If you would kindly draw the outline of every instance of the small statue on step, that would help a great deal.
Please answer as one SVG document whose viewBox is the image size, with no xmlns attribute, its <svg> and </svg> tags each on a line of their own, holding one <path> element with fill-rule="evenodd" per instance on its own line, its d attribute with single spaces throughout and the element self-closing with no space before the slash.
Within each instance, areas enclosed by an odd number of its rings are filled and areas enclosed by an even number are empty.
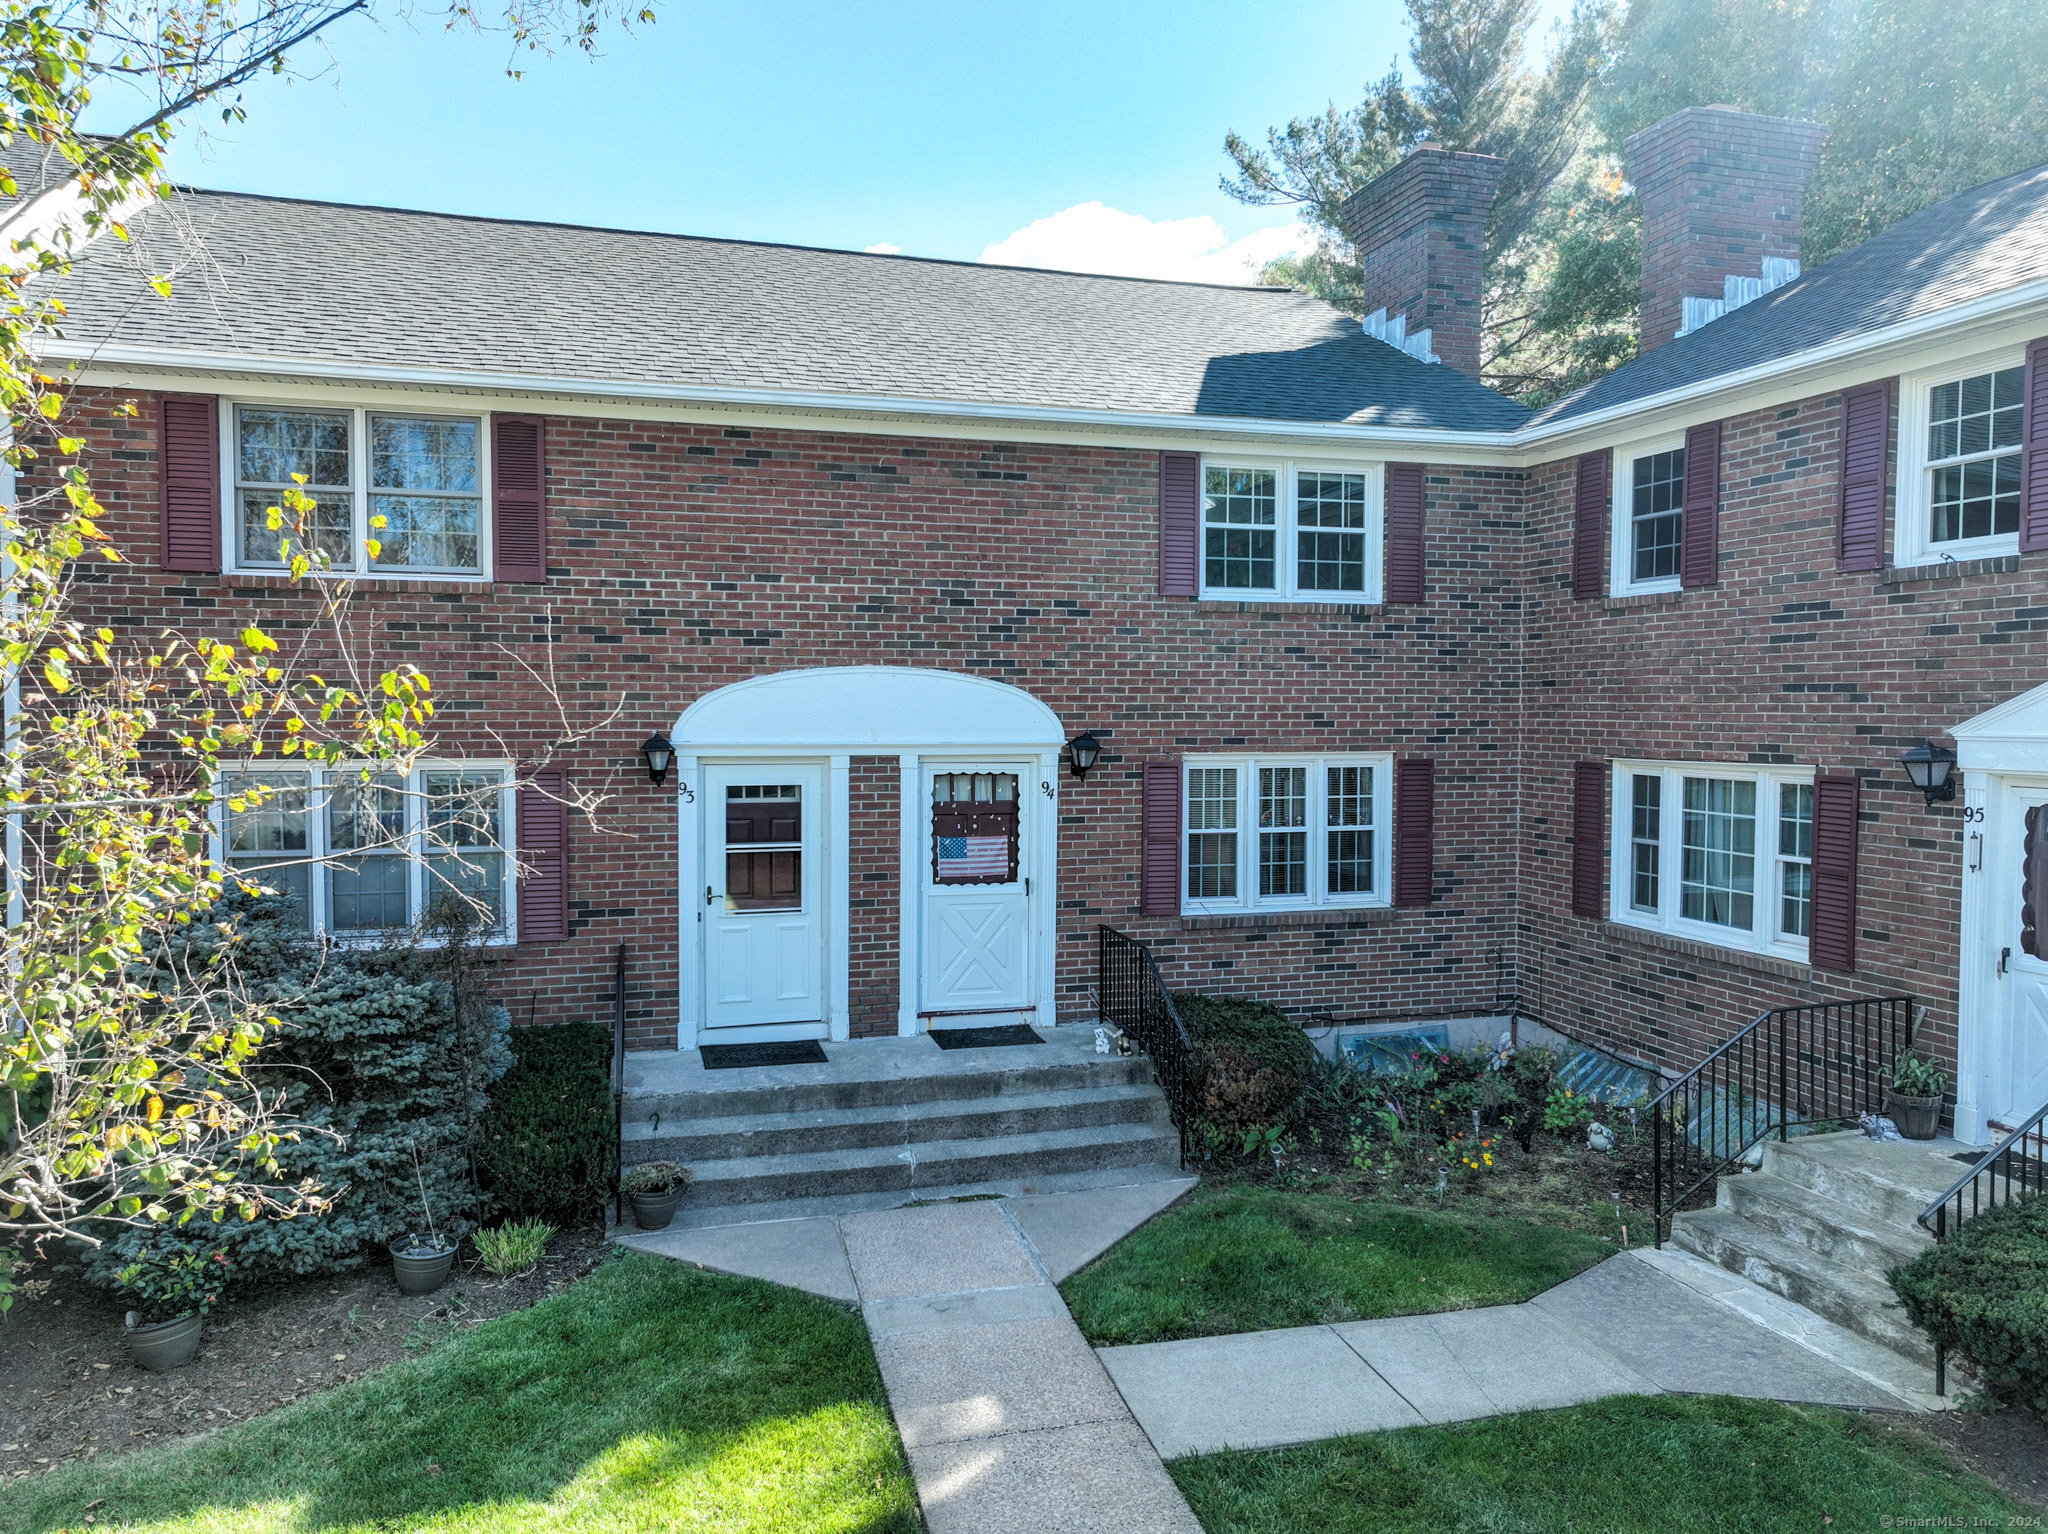
<svg viewBox="0 0 2048 1534">
<path fill-rule="evenodd" d="M 1892 1120 L 1887 1117 L 1865 1114 L 1859 1116 L 1858 1122 L 1864 1135 L 1871 1140 L 1881 1142 L 1902 1141 L 1903 1137 Z"/>
<path fill-rule="evenodd" d="M 1596 1121 L 1589 1125 L 1587 1133 L 1587 1148 L 1600 1152 L 1610 1152 L 1615 1148 L 1616 1138 L 1612 1130 L 1603 1123 Z"/>
</svg>

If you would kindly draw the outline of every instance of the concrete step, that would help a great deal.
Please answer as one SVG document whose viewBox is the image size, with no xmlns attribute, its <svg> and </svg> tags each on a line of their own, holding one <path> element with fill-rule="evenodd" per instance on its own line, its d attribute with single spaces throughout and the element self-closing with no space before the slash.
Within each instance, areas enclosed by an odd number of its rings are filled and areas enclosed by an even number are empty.
<svg viewBox="0 0 2048 1534">
<path fill-rule="evenodd" d="M 1874 1142 L 1854 1132 L 1793 1138 L 1783 1143 L 1764 1142 L 1762 1170 L 1902 1230 L 1916 1229 L 1919 1212 L 1950 1185 L 1965 1169 L 1927 1142 Z M 1933 1142 L 1954 1149 L 1953 1142 Z"/>
<path fill-rule="evenodd" d="M 803 1197 L 749 1204 L 697 1205 L 687 1199 L 669 1228 L 682 1230 L 826 1217 L 964 1198 L 1010 1198 L 1169 1183 L 1180 1189 L 1190 1185 L 1190 1175 L 1174 1165 L 1149 1163 L 1130 1166 L 1107 1166 L 1078 1171 L 1047 1173 L 920 1188 L 911 1192 L 882 1190 L 859 1193 Z M 622 1232 L 636 1230 L 628 1207 Z"/>
<path fill-rule="evenodd" d="M 1915 1226 L 1904 1227 L 1767 1172 L 1723 1176 L 1719 1181 L 1718 1203 L 1758 1229 L 1881 1281 L 1891 1268 L 1911 1259 L 1932 1242 L 1929 1236 Z"/>
<path fill-rule="evenodd" d="M 627 1059 L 626 1104 L 628 1120 L 735 1117 L 832 1111 L 1047 1093 L 1099 1086 L 1146 1086 L 1154 1080 L 1148 1057 L 1094 1054 L 1092 1028 L 1042 1028 L 1043 1044 L 1001 1048 L 943 1050 L 928 1036 L 827 1042 L 825 1063 L 722 1070 L 705 1070 L 698 1050 L 630 1054 Z"/>
<path fill-rule="evenodd" d="M 1047 1131 L 694 1162 L 696 1177 L 687 1199 L 696 1208 L 873 1193 L 909 1195 L 941 1188 L 1043 1178 L 1055 1174 L 1119 1167 L 1178 1167 L 1178 1134 L 1154 1124 L 1112 1124 Z"/>
<path fill-rule="evenodd" d="M 1732 1209 L 1717 1207 L 1710 1210 L 1680 1213 L 1672 1221 L 1671 1245 L 1720 1266 L 1906 1358 L 1932 1365 L 1933 1343 L 1907 1320 L 1888 1284 L 1751 1224 Z"/>
<path fill-rule="evenodd" d="M 1171 1119 L 1164 1096 L 1154 1085 L 1100 1085 L 1092 1083 L 1070 1090 L 999 1094 L 907 1104 L 875 1104 L 840 1109 L 668 1119 L 630 1099 L 624 1131 L 626 1162 L 671 1158 L 696 1166 L 712 1161 L 991 1138 L 1114 1125 L 1140 1125 L 1171 1134 Z"/>
</svg>

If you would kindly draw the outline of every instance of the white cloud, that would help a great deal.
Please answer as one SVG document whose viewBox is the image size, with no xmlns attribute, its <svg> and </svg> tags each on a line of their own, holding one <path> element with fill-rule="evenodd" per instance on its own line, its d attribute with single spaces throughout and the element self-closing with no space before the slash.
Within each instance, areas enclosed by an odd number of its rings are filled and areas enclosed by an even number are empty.
<svg viewBox="0 0 2048 1534">
<path fill-rule="evenodd" d="M 879 242 L 863 248 L 863 253 L 883 255 L 895 255 L 901 253 L 901 247 L 887 242 Z"/>
<path fill-rule="evenodd" d="M 1157 222 L 1108 207 L 1098 201 L 1077 205 L 1032 223 L 982 251 L 982 263 L 1223 284 L 1255 283 L 1262 267 L 1274 258 L 1313 247 L 1311 231 L 1298 222 L 1261 230 L 1232 242 L 1218 223 L 1207 215 Z"/>
</svg>

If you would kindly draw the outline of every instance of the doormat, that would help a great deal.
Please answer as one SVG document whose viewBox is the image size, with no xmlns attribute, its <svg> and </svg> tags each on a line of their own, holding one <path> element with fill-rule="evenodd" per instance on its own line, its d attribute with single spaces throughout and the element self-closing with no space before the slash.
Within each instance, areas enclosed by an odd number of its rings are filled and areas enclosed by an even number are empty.
<svg viewBox="0 0 2048 1534">
<path fill-rule="evenodd" d="M 703 1067 L 708 1070 L 818 1063 L 828 1063 L 828 1058 L 817 1040 L 805 1040 L 700 1046 Z"/>
<path fill-rule="evenodd" d="M 942 1049 L 982 1048 L 1042 1044 L 1046 1041 L 1028 1025 L 1014 1024 L 996 1026 L 931 1029 L 931 1036 Z"/>
</svg>

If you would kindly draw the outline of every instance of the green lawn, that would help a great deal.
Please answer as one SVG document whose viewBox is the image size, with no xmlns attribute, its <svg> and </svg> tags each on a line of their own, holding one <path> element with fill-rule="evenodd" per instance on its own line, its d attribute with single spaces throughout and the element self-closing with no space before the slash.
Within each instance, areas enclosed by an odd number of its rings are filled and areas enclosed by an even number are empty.
<svg viewBox="0 0 2048 1534">
<path fill-rule="evenodd" d="M 1096 1345 L 1137 1343 L 1520 1302 L 1564 1280 L 1616 1250 L 1610 1243 L 1585 1233 L 1468 1213 L 1447 1213 L 1275 1190 L 1205 1188 L 1135 1232 L 1060 1287 L 1083 1332 Z"/>
<path fill-rule="evenodd" d="M 1912 1526 L 1906 1520 L 1983 1518 L 1988 1529 L 2033 1512 L 1948 1460 L 1939 1447 L 1913 1429 L 1846 1412 L 1722 1398 L 1634 1397 L 1456 1425 L 1341 1439 L 1277 1452 L 1235 1452 L 1177 1461 L 1168 1467 L 1209 1534 L 1442 1534 L 1446 1531 L 1633 1534 L 1778 1534 L 1782 1530 L 1855 1531 Z"/>
<path fill-rule="evenodd" d="M 97 1530 L 230 1531 L 466 1531 L 472 1534 L 694 1530 L 916 1534 L 915 1495 L 862 1322 L 846 1310 L 787 1289 L 640 1255 L 622 1260 L 528 1311 L 491 1322 L 365 1380 L 201 1440 L 16 1482 L 0 1500 L 0 1532 L 16 1534 L 79 1528 L 90 1503 Z"/>
</svg>

